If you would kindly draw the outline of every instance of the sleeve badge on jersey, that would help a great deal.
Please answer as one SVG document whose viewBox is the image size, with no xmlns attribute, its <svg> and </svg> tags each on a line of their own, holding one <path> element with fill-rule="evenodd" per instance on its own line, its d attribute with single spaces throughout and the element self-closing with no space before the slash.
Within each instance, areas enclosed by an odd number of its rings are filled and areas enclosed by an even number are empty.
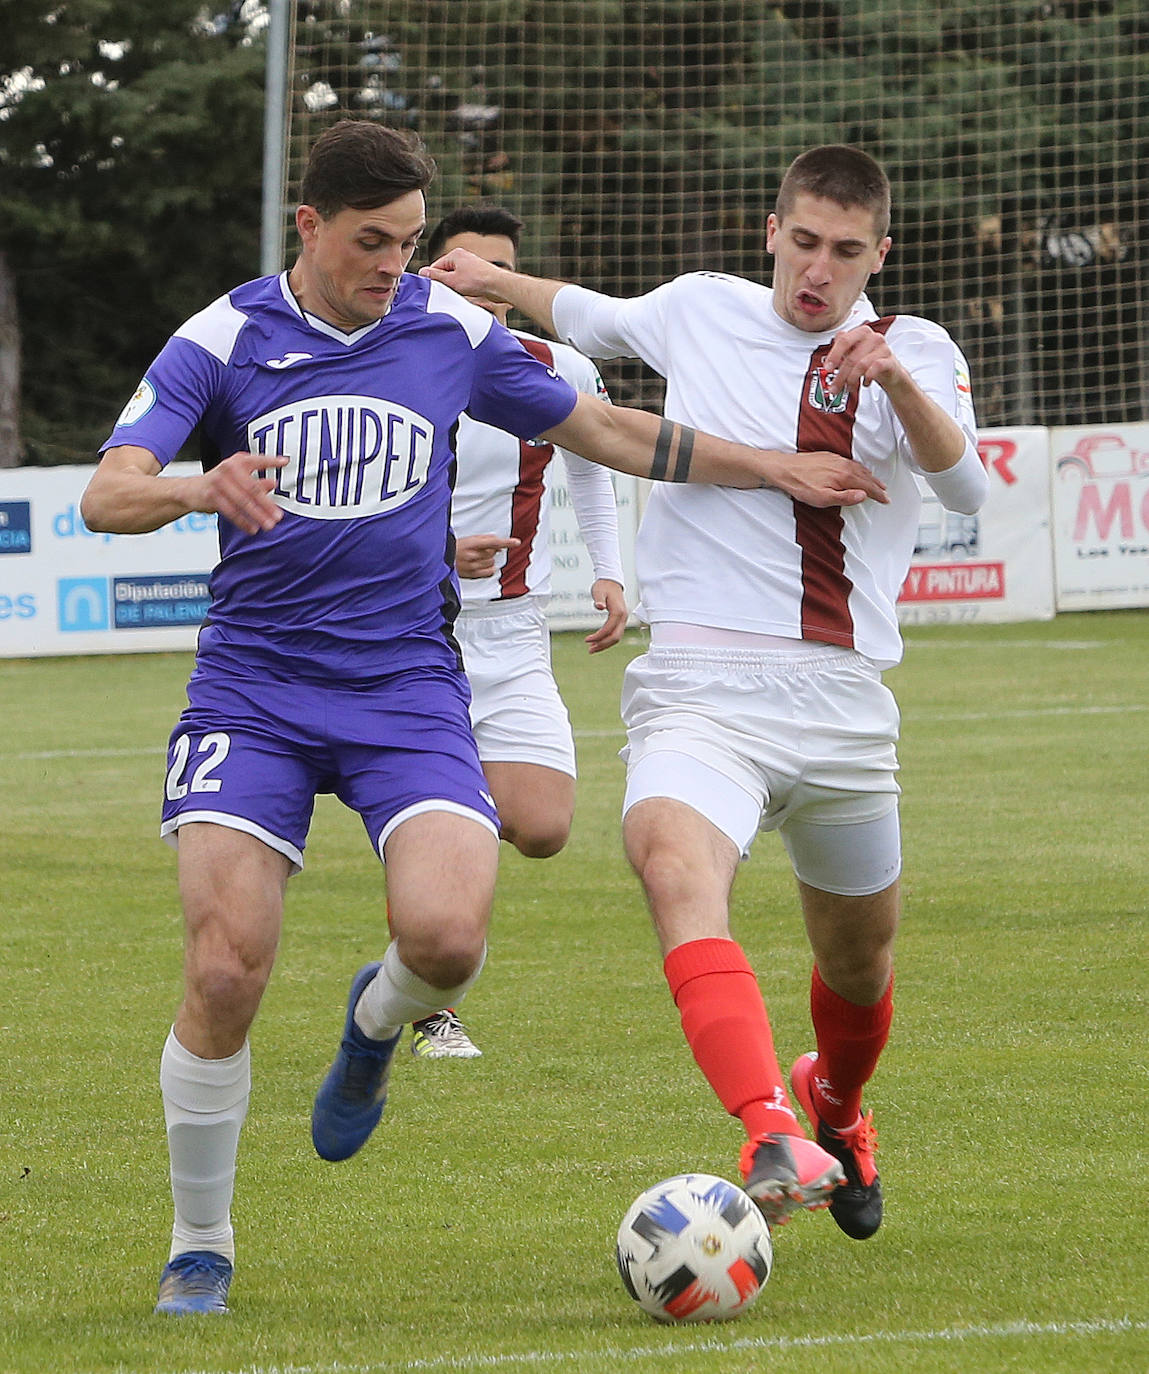
<svg viewBox="0 0 1149 1374">
<path fill-rule="evenodd" d="M 965 365 L 958 362 L 955 366 L 955 385 L 959 393 L 968 396 L 972 394 L 972 387 L 970 377 L 967 369 Z"/>
<path fill-rule="evenodd" d="M 122 411 L 117 421 L 117 427 L 132 425 L 144 417 L 154 405 L 157 399 L 155 390 L 146 377 L 140 383 L 136 391 Z"/>
</svg>

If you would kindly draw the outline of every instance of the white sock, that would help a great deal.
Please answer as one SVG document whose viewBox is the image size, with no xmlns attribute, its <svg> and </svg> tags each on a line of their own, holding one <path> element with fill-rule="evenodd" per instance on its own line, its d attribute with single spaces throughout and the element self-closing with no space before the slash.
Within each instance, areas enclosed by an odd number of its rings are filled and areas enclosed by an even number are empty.
<svg viewBox="0 0 1149 1374">
<path fill-rule="evenodd" d="M 250 1050 L 247 1041 L 234 1056 L 208 1061 L 191 1053 L 177 1040 L 173 1027 L 163 1049 L 160 1072 L 170 1159 L 171 1185 L 175 1212 L 170 1259 L 187 1251 L 211 1250 L 234 1261 L 234 1234 L 230 1219 L 239 1135 L 247 1110 L 250 1093 Z"/>
<path fill-rule="evenodd" d="M 485 944 L 478 964 L 471 975 L 457 987 L 442 989 L 430 985 L 405 966 L 399 956 L 396 945 L 393 941 L 385 952 L 381 969 L 364 990 L 356 1006 L 354 1017 L 356 1026 L 370 1039 L 383 1040 L 392 1037 L 405 1025 L 448 1007 L 456 1006 L 466 992 L 478 978 L 486 958 Z"/>
</svg>

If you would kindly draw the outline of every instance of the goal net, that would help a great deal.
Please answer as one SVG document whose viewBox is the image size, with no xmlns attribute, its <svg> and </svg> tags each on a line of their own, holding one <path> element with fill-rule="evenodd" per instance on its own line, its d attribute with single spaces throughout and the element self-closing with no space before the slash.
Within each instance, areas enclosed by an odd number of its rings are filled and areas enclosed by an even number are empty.
<svg viewBox="0 0 1149 1374">
<path fill-rule="evenodd" d="M 463 202 L 502 203 L 526 220 L 521 266 L 616 294 L 639 293 L 678 273 L 703 268 L 770 280 L 763 230 L 783 171 L 797 152 L 828 141 L 854 143 L 879 158 L 893 182 L 893 249 L 870 294 L 881 311 L 923 314 L 947 326 L 969 356 L 982 425 L 1117 423 L 1149 415 L 1149 360 L 1146 231 L 1149 188 L 1149 15 L 1142 0 L 952 0 L 943 6 L 906 0 L 522 0 L 297 0 L 293 25 L 288 199 L 293 206 L 306 148 L 337 117 L 368 118 L 419 131 L 439 165 L 428 208 L 432 220 Z M 640 364 L 611 364 L 605 373 L 617 400 L 656 406 L 661 386 Z"/>
</svg>

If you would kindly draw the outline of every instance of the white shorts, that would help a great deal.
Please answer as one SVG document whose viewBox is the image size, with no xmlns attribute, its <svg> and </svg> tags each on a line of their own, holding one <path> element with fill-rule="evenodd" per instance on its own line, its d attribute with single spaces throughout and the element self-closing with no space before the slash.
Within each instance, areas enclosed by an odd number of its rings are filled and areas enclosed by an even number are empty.
<svg viewBox="0 0 1149 1374">
<path fill-rule="evenodd" d="M 803 644 L 793 649 L 770 650 L 706 647 L 653 648 L 628 666 L 623 685 L 622 710 L 629 741 L 621 754 L 629 764 L 623 814 L 641 800 L 665 796 L 691 806 L 731 839 L 745 858 L 758 830 L 779 830 L 798 878 L 811 886 L 843 895 L 863 895 L 887 888 L 900 873 L 897 766 L 898 709 L 877 668 L 860 654 L 833 646 Z"/>
<path fill-rule="evenodd" d="M 575 751 L 569 715 L 560 695 L 551 667 L 550 636 L 543 608 L 534 601 L 519 601 L 467 608 L 456 620 L 455 631 L 472 691 L 471 719 L 481 761 L 528 763 L 551 768 L 576 777 Z"/>
</svg>

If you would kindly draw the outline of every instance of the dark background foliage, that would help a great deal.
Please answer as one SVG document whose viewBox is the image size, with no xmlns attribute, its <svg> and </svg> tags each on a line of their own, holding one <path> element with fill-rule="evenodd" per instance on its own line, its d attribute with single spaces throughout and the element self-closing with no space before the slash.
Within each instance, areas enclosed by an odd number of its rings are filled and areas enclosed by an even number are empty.
<svg viewBox="0 0 1149 1374">
<path fill-rule="evenodd" d="M 419 129 L 441 167 L 430 205 L 433 217 L 464 199 L 500 200 L 526 217 L 525 265 L 618 293 L 647 289 L 677 272 L 705 267 L 768 278 L 762 228 L 784 167 L 803 148 L 825 141 L 857 142 L 882 160 L 893 180 L 895 248 L 872 293 L 882 310 L 927 314 L 946 324 L 970 356 L 982 423 L 1111 423 L 1145 417 L 1148 381 L 1149 13 L 1141 0 L 955 0 L 947 6 L 894 0 L 298 0 L 292 86 L 292 199 L 305 147 L 328 122 L 347 113 Z M 183 318 L 258 271 L 266 10 L 253 0 L 219 11 L 196 0 L 0 0 L 0 462 L 88 462 L 153 355 Z M 640 368 L 622 366 L 609 379 L 620 400 L 657 403 L 657 388 Z M 4 396 L 17 345 L 22 347 L 22 403 L 5 430 Z"/>
</svg>

